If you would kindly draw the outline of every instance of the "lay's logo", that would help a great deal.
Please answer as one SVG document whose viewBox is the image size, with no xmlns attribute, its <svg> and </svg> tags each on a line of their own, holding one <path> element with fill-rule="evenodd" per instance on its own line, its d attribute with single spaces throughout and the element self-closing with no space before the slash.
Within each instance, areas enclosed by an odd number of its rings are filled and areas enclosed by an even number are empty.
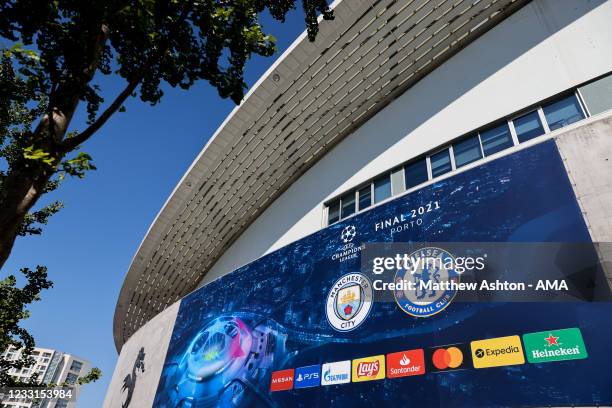
<svg viewBox="0 0 612 408">
<path fill-rule="evenodd" d="M 352 363 L 352 381 L 355 382 L 378 380 L 385 378 L 385 362 L 384 355 L 379 355 L 353 360 Z"/>
</svg>

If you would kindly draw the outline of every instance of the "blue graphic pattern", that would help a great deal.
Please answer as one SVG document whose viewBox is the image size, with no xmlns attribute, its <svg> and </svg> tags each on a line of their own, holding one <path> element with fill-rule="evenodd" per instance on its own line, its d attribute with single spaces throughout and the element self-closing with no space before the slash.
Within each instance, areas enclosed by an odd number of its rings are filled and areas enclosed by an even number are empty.
<svg viewBox="0 0 612 408">
<path fill-rule="evenodd" d="M 427 318 L 408 317 L 395 303 L 375 303 L 367 320 L 354 331 L 339 332 L 331 328 L 326 318 L 325 303 L 331 286 L 341 275 L 360 270 L 359 244 L 366 242 L 590 242 L 590 237 L 555 145 L 548 141 L 438 182 L 320 231 L 259 259 L 197 290 L 182 301 L 168 350 L 154 405 L 158 407 L 228 407 L 243 406 L 288 407 L 337 406 L 362 407 L 379 406 L 390 400 L 400 405 L 458 407 L 578 405 L 611 404 L 612 400 L 610 344 L 612 340 L 611 307 L 609 303 L 483 303 L 455 302 L 439 313 Z M 399 351 L 565 327 L 580 327 L 590 358 L 583 360 L 426 374 L 421 376 L 275 392 L 270 392 L 271 371 L 319 364 Z M 355 236 L 348 244 L 341 239 L 346 226 L 355 226 Z M 432 209 L 420 215 L 415 209 L 428 206 Z"/>
</svg>

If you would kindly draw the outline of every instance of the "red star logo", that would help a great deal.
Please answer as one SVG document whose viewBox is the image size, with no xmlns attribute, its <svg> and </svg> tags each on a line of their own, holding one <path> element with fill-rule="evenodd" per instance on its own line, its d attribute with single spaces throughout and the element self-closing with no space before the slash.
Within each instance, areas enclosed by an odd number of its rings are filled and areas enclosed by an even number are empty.
<svg viewBox="0 0 612 408">
<path fill-rule="evenodd" d="M 351 305 L 347 305 L 344 309 L 345 316 L 346 314 L 347 316 L 351 314 L 353 307 Z"/>
<path fill-rule="evenodd" d="M 547 346 L 551 346 L 555 345 L 557 346 L 559 345 L 557 341 L 559 337 L 556 337 L 551 334 L 548 334 L 550 335 L 547 338 L 543 339 L 548 342 Z"/>
</svg>

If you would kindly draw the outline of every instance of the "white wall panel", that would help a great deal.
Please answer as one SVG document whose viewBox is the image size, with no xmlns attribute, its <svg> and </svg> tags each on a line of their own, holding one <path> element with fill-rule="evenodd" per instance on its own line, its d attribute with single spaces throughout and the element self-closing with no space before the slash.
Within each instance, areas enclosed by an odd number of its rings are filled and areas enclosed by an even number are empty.
<svg viewBox="0 0 612 408">
<path fill-rule="evenodd" d="M 474 129 L 612 70 L 612 0 L 534 0 L 448 61 L 398 98 L 337 146 L 299 179 L 260 216 L 223 255 L 204 279 L 205 283 L 261 256 L 318 230 L 323 225 L 322 214 L 323 202 L 392 167 Z"/>
</svg>

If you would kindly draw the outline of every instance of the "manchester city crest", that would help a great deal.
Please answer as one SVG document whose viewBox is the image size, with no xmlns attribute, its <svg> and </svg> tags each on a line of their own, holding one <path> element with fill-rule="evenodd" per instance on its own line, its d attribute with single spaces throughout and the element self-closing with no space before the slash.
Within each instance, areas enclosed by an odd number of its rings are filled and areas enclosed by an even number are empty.
<svg viewBox="0 0 612 408">
<path fill-rule="evenodd" d="M 405 286 L 403 290 L 394 290 L 395 303 L 406 313 L 416 317 L 427 317 L 437 314 L 449 306 L 458 291 L 444 282 L 459 282 L 460 275 L 454 270 L 455 260 L 450 253 L 442 249 L 434 247 L 425 247 L 414 252 L 409 256 L 412 266 L 409 270 L 397 270 L 394 280 L 397 284 L 402 281 L 406 281 L 415 283 L 411 287 Z"/>
<path fill-rule="evenodd" d="M 369 314 L 372 306 L 372 299 L 373 295 L 372 286 L 369 280 L 366 276 L 359 273 L 350 273 L 339 278 L 333 285 L 328 295 L 326 305 L 326 316 L 331 326 L 338 331 L 349 331 L 353 330 L 363 323 Z"/>
</svg>

